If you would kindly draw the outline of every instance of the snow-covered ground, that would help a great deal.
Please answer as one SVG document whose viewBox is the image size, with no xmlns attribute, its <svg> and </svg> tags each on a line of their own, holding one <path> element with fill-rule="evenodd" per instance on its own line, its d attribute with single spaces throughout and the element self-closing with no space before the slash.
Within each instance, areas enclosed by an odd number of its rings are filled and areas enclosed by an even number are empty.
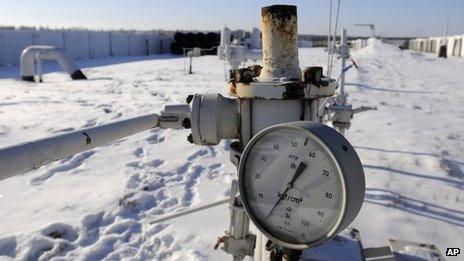
<svg viewBox="0 0 464 261">
<path fill-rule="evenodd" d="M 82 153 L 26 174 L 0 181 L 0 258 L 25 259 L 48 259 L 52 257 L 89 260 L 110 259 L 221 259 L 229 257 L 220 250 L 212 250 L 218 236 L 222 236 L 228 225 L 228 210 L 226 205 L 156 225 L 149 225 L 148 220 L 195 206 L 212 202 L 228 195 L 230 183 L 236 176 L 235 167 L 229 162 L 228 141 L 216 146 L 195 146 L 186 142 L 187 130 L 162 130 L 156 129 L 124 139 L 113 144 Z M 376 42 L 352 54 L 361 71 L 350 70 L 347 76 L 349 99 L 355 107 L 363 105 L 377 106 L 379 110 L 357 114 L 346 134 L 357 150 L 364 165 L 367 184 L 365 202 L 359 215 L 352 225 L 360 231 L 364 246 L 385 245 L 389 238 L 436 244 L 443 252 L 448 247 L 464 247 L 464 99 L 464 59 L 438 59 L 431 55 L 401 51 L 393 46 Z M 182 57 L 158 56 L 151 59 L 121 63 L 121 58 L 78 62 L 90 81 L 72 81 L 62 72 L 46 74 L 42 84 L 27 83 L 8 78 L 17 68 L 0 68 L 0 129 L 0 147 L 131 117 L 161 111 L 166 104 L 183 103 L 188 94 L 211 92 L 226 94 L 223 63 L 215 56 L 194 57 L 194 75 L 184 74 Z M 326 66 L 327 54 L 320 48 L 300 49 L 300 67 L 312 65 Z M 452 176 L 440 166 L 443 160 L 454 171 Z"/>
</svg>

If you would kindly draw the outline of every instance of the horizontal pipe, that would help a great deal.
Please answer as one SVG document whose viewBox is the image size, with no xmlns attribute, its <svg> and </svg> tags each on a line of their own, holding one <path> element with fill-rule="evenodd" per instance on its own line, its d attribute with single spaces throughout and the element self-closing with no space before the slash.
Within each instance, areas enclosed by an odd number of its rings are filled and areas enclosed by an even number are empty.
<svg viewBox="0 0 464 261">
<path fill-rule="evenodd" d="M 39 167 L 60 159 L 65 158 L 84 151 L 89 150 L 95 147 L 108 144 L 117 140 L 158 126 L 159 124 L 159 116 L 155 114 L 152 114 L 111 123 L 99 126 L 68 133 L 0 149 L 0 180 L 1 180 L 39 168 Z"/>
<path fill-rule="evenodd" d="M 149 224 L 154 224 L 166 221 L 175 218 L 183 216 L 197 212 L 211 208 L 225 204 L 230 202 L 231 200 L 230 198 L 226 198 L 209 204 L 197 207 L 184 211 L 163 217 L 154 220 L 149 222 Z"/>
</svg>

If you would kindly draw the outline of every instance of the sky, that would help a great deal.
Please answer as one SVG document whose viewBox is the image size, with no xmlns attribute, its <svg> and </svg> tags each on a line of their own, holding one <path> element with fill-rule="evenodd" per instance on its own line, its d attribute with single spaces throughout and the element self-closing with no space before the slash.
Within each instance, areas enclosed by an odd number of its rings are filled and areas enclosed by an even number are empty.
<svg viewBox="0 0 464 261">
<path fill-rule="evenodd" d="M 298 6 L 299 34 L 327 34 L 329 14 L 329 0 L 271 1 L 237 0 L 233 1 L 219 0 L 79 0 L 0 0 L 0 25 L 10 25 L 45 26 L 57 28 L 82 27 L 92 29 L 126 29 L 149 30 L 153 29 L 176 30 L 211 30 L 218 31 L 225 25 L 233 29 L 248 29 L 254 26 L 260 26 L 260 7 L 275 4 L 289 4 Z M 449 34 L 464 34 L 464 0 L 341 0 L 340 17 L 340 28 L 347 28 L 349 35 L 369 36 L 369 28 L 355 27 L 354 23 L 375 23 L 377 35 L 386 36 L 439 36 L 443 35 L 446 19 L 450 19 Z M 336 11 L 337 0 L 333 0 L 334 12 Z"/>
</svg>

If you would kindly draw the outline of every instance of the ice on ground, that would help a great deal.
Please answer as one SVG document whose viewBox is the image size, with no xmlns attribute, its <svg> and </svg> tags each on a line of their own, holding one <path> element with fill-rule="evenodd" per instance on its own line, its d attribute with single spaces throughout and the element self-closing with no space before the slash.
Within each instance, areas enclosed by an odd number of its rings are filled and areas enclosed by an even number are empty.
<svg viewBox="0 0 464 261">
<path fill-rule="evenodd" d="M 60 161 L 32 172 L 0 182 L 0 256 L 13 259 L 49 259 L 55 257 L 90 260 L 127 258 L 138 259 L 221 259 L 229 257 L 220 250 L 212 250 L 216 240 L 228 228 L 228 207 L 224 206 L 155 225 L 148 225 L 149 220 L 228 196 L 230 183 L 236 176 L 236 169 L 229 161 L 228 140 L 216 146 L 195 146 L 186 142 L 187 130 L 164 130 L 154 129 Z M 352 54 L 360 68 L 359 72 L 353 69 L 347 75 L 349 98 L 354 107 L 365 105 L 377 106 L 379 110 L 357 114 L 346 134 L 357 150 L 364 165 L 367 185 L 365 202 L 359 215 L 352 225 L 360 231 L 364 246 L 384 246 L 389 238 L 436 244 L 443 252 L 448 247 L 464 246 L 464 135 L 462 131 L 464 124 L 464 93 L 460 91 L 464 83 L 464 59 L 437 59 L 432 55 L 399 50 L 393 46 L 375 42 Z M 140 115 L 161 111 L 166 104 L 182 103 L 188 94 L 211 92 L 227 94 L 224 76 L 224 63 L 215 56 L 193 58 L 193 75 L 184 74 L 182 57 L 158 56 L 153 59 L 121 63 L 112 59 L 79 62 L 90 81 L 71 81 L 66 74 L 59 72 L 45 74 L 43 84 L 26 83 L 10 78 L 0 79 L 0 147 Z M 300 49 L 301 66 L 325 66 L 327 55 L 321 48 Z M 4 72 L 0 71 L 0 78 L 11 75 L 11 68 Z M 443 163 L 453 168 L 452 176 Z M 335 72 L 339 72 L 339 62 L 335 62 Z"/>
</svg>

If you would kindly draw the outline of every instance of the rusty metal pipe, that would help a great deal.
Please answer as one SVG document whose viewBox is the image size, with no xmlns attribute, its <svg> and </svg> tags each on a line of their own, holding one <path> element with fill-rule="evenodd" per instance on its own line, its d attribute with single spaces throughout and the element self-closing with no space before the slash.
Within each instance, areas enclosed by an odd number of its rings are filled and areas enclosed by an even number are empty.
<svg viewBox="0 0 464 261">
<path fill-rule="evenodd" d="M 298 40 L 297 17 L 297 10 L 296 6 L 286 5 L 275 5 L 262 8 L 262 30 L 263 52 L 263 67 L 259 79 L 262 81 L 271 81 L 277 79 L 285 78 L 288 80 L 300 80 L 301 76 L 301 71 L 299 67 L 298 54 Z"/>
</svg>

